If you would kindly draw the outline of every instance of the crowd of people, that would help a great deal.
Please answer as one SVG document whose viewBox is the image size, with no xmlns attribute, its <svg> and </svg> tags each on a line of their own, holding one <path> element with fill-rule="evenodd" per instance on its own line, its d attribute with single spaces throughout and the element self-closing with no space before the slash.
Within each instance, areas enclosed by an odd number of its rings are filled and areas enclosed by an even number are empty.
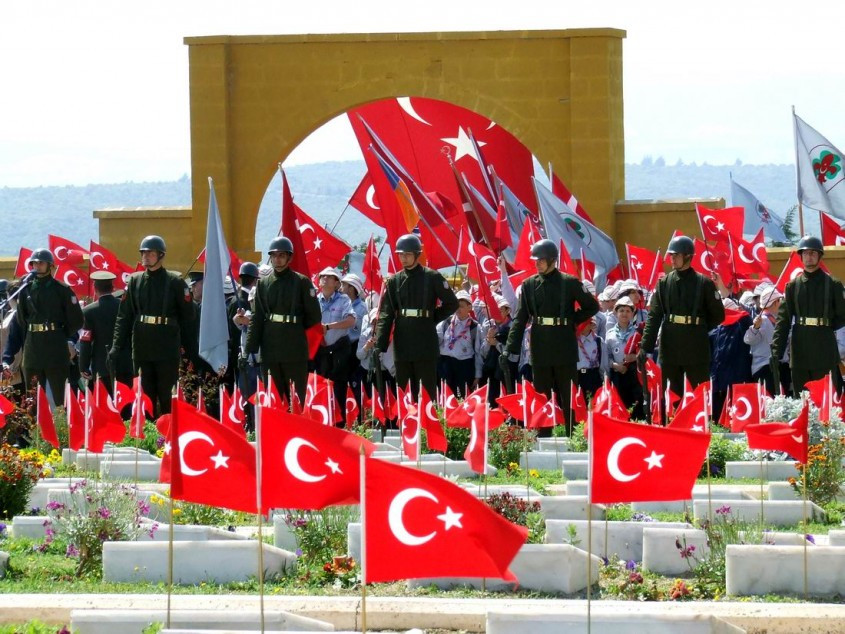
<svg viewBox="0 0 845 634">
<path fill-rule="evenodd" d="M 23 391 L 39 382 L 56 405 L 61 405 L 65 388 L 99 377 L 109 388 L 114 380 L 129 384 L 137 375 L 157 414 L 170 412 L 171 394 L 185 359 L 231 388 L 236 384 L 245 398 L 255 392 L 260 379 L 274 381 L 279 390 L 304 402 L 309 371 L 333 380 L 336 401 L 408 386 L 414 399 L 422 388 L 434 399 L 445 384 L 459 399 L 485 384 L 490 403 L 524 379 L 532 380 L 536 391 L 557 399 L 569 427 L 570 386 L 577 386 L 588 399 L 609 379 L 635 418 L 645 418 L 643 368 L 648 357 L 658 360 L 664 382 L 676 392 L 712 380 L 714 414 L 719 412 L 730 385 L 760 380 L 769 392 L 798 393 L 807 382 L 831 373 L 837 390 L 843 387 L 839 363 L 845 355 L 845 289 L 820 267 L 825 248 L 816 237 L 803 237 L 797 249 L 805 269 L 781 291 L 768 281 L 737 295 L 715 275 L 707 277 L 690 268 L 695 246 L 690 237 L 673 237 L 667 252 L 672 268 L 650 293 L 632 279 L 616 281 L 597 294 L 594 285 L 557 270 L 558 247 L 549 240 L 539 240 L 530 251 L 537 270 L 514 289 L 503 257 L 499 263 L 501 276 L 484 294 L 468 280 L 451 281 L 421 263 L 422 243 L 415 233 L 398 239 L 394 250 L 402 269 L 387 279 L 381 293 L 367 293 L 359 275 L 326 267 L 314 280 L 290 268 L 294 246 L 284 235 L 271 240 L 267 250 L 269 264 L 242 263 L 235 281 L 228 277 L 224 283 L 230 339 L 228 366 L 212 369 L 198 353 L 203 291 L 203 273 L 191 272 L 186 278 L 165 268 L 166 244 L 160 236 L 146 236 L 139 244 L 140 261 L 144 270 L 131 275 L 124 290 L 115 292 L 113 272 L 92 273 L 93 301 L 83 307 L 72 290 L 52 276 L 54 256 L 48 249 L 38 249 L 30 256 L 31 273 L 10 283 L 0 279 L 0 341 L 3 378 Z M 495 302 L 497 310 L 490 311 L 483 298 Z"/>
</svg>

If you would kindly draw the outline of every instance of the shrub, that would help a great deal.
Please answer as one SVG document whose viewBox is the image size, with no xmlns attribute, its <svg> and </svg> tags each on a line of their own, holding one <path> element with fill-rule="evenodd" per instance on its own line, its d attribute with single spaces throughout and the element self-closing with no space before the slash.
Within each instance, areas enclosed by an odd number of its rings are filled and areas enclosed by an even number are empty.
<svg viewBox="0 0 845 634">
<path fill-rule="evenodd" d="M 717 434 L 712 434 L 709 449 L 709 456 L 710 474 L 717 477 L 724 476 L 726 462 L 743 460 L 747 451 L 747 444 L 743 441 L 734 441 Z M 699 477 L 707 477 L 707 462 L 705 461 L 702 465 Z"/>
<path fill-rule="evenodd" d="M 304 582 L 314 585 L 330 584 L 338 588 L 352 587 L 360 581 L 360 575 L 357 563 L 350 557 L 346 557 L 348 524 L 358 519 L 358 507 L 338 506 L 317 511 L 285 510 L 285 523 L 292 531 L 297 541 L 297 568 L 299 576 Z"/>
<path fill-rule="evenodd" d="M 516 425 L 503 425 L 489 432 L 489 462 L 498 469 L 505 469 L 512 463 L 519 463 L 520 453 L 533 444 L 536 434 L 531 430 L 527 430 Z"/>
<path fill-rule="evenodd" d="M 545 522 L 540 503 L 536 501 L 529 502 L 506 492 L 501 494 L 494 494 L 487 497 L 486 502 L 490 508 L 508 520 L 518 525 L 527 527 L 529 531 L 528 543 L 542 543 L 545 536 Z"/>
<path fill-rule="evenodd" d="M 460 428 L 446 427 L 445 430 L 448 446 L 446 454 L 446 457 L 453 460 L 464 460 L 464 454 L 469 442 L 470 436 L 470 429 L 466 428 Z"/>
<path fill-rule="evenodd" d="M 43 463 L 43 454 L 30 450 L 20 450 L 5 444 L 0 447 L 0 518 L 10 519 L 16 515 L 21 514 L 26 507 L 30 492 L 41 475 Z"/>
</svg>

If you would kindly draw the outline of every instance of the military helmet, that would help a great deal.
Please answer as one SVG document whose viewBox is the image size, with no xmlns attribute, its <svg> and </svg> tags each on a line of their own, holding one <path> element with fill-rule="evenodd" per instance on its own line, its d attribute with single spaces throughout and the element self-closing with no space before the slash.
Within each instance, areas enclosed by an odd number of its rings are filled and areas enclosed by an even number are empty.
<svg viewBox="0 0 845 634">
<path fill-rule="evenodd" d="M 801 254 L 805 250 L 814 250 L 823 255 L 824 253 L 824 248 L 821 240 L 815 236 L 805 235 L 800 240 L 797 247 L 798 254 Z"/>
<path fill-rule="evenodd" d="M 531 246 L 531 254 L 530 256 L 532 260 L 545 259 L 552 260 L 556 260 L 559 254 L 558 248 L 552 240 L 546 239 L 542 239 Z"/>
<path fill-rule="evenodd" d="M 294 252 L 294 248 L 291 240 L 284 236 L 277 236 L 271 240 L 268 249 L 268 254 L 280 252 L 286 252 L 292 255 Z"/>
<path fill-rule="evenodd" d="M 239 269 L 239 277 L 248 276 L 253 277 L 257 279 L 260 275 L 259 269 L 257 265 L 251 262 L 243 262 Z"/>
<path fill-rule="evenodd" d="M 695 246 L 693 240 L 686 236 L 677 236 L 671 239 L 666 251 L 667 254 L 680 254 L 686 256 L 693 256 L 695 253 Z"/>
<path fill-rule="evenodd" d="M 399 253 L 408 252 L 420 254 L 422 250 L 422 243 L 418 235 L 412 234 L 406 234 L 397 239 L 394 252 Z"/>
<path fill-rule="evenodd" d="M 163 254 L 166 253 L 166 245 L 164 239 L 157 235 L 149 235 L 142 239 L 139 247 L 139 251 L 156 251 Z"/>
<path fill-rule="evenodd" d="M 0 279 L 0 296 L 5 296 L 8 290 L 8 280 L 6 279 Z"/>
<path fill-rule="evenodd" d="M 49 249 L 45 248 L 40 248 L 33 251 L 28 260 L 30 262 L 46 262 L 53 266 L 54 263 L 54 258 L 53 254 Z"/>
</svg>

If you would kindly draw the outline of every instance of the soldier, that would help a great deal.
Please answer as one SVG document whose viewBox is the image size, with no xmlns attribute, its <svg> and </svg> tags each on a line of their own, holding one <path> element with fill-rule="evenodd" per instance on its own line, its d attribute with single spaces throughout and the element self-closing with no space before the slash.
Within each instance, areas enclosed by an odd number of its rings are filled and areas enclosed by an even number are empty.
<svg viewBox="0 0 845 634">
<path fill-rule="evenodd" d="M 720 294 L 712 280 L 692 270 L 691 263 L 695 250 L 693 240 L 686 236 L 677 236 L 670 241 L 666 253 L 671 256 L 672 271 L 660 280 L 652 297 L 638 360 L 641 366 L 645 361 L 645 355 L 653 353 L 660 331 L 659 356 L 664 384 L 668 381 L 676 391 L 683 389 L 685 375 L 693 387 L 707 380 L 710 374 L 710 344 L 707 333 L 724 321 L 725 313 Z"/>
<path fill-rule="evenodd" d="M 599 311 L 599 305 L 595 298 L 576 277 L 562 273 L 557 268 L 558 248 L 551 240 L 543 239 L 534 244 L 531 249 L 531 259 L 535 261 L 537 272 L 522 283 L 519 304 L 508 336 L 506 348 L 509 354 L 516 355 L 520 353 L 523 335 L 530 319 L 532 323 L 530 352 L 532 360 L 533 378 L 536 389 L 549 397 L 554 393 L 567 421 L 567 431 L 571 433 L 569 409 L 571 384 L 577 381 L 577 364 L 579 357 L 575 334 L 576 326 L 589 319 Z M 551 435 L 551 428 L 540 429 L 540 434 Z M 576 311 L 575 302 L 580 305 Z"/>
<path fill-rule="evenodd" d="M 107 271 L 96 271 L 90 275 L 94 287 L 95 301 L 83 308 L 83 329 L 80 336 L 79 367 L 81 376 L 87 380 L 96 375 L 103 380 L 110 394 L 112 393 L 112 381 L 117 380 L 125 384 L 131 385 L 133 374 L 131 353 L 128 348 L 122 349 L 118 358 L 117 367 L 109 367 L 108 354 L 114 338 L 114 329 L 121 301 L 113 295 L 113 281 L 117 275 Z"/>
<path fill-rule="evenodd" d="M 246 355 L 260 352 L 263 372 L 270 373 L 279 390 L 288 393 L 289 382 L 293 382 L 300 402 L 304 402 L 307 382 L 308 344 L 305 331 L 321 321 L 321 311 L 315 288 L 308 277 L 292 270 L 289 266 L 293 253 L 293 243 L 282 235 L 271 240 L 268 250 L 273 272 L 259 281 L 255 295 L 253 313 L 248 329 L 245 350 Z"/>
<path fill-rule="evenodd" d="M 31 388 L 34 377 L 52 397 L 54 404 L 62 404 L 65 383 L 68 379 L 70 362 L 76 354 L 74 343 L 82 323 L 82 313 L 77 298 L 71 289 L 52 277 L 53 255 L 47 248 L 34 250 L 29 260 L 35 276 L 32 282 L 24 287 L 19 296 L 16 317 L 24 333 L 22 368 L 26 386 Z M 9 370 L 4 363 L 4 376 Z"/>
<path fill-rule="evenodd" d="M 778 314 L 772 348 L 772 358 L 770 362 L 777 382 L 778 375 L 775 371 L 784 352 L 791 330 L 790 361 L 794 395 L 798 397 L 807 382 L 821 378 L 832 371 L 836 391 L 842 390 L 842 378 L 838 368 L 839 356 L 836 343 L 835 330 L 845 326 L 845 293 L 842 282 L 832 277 L 821 269 L 821 260 L 825 252 L 821 240 L 813 236 L 804 236 L 799 242 L 797 251 L 804 266 L 804 272 L 787 284 Z"/>
<path fill-rule="evenodd" d="M 166 253 L 166 244 L 160 236 L 150 235 L 142 240 L 139 247 L 141 262 L 146 271 L 131 274 L 120 303 L 109 360 L 113 368 L 119 367 L 121 351 L 130 343 L 135 370 L 141 373 L 142 390 L 151 398 L 157 415 L 171 412 L 171 391 L 178 381 L 182 330 L 190 325 L 195 316 L 189 288 L 178 274 L 166 270 L 162 263 Z"/>
<path fill-rule="evenodd" d="M 419 237 L 413 234 L 406 234 L 397 239 L 395 250 L 404 269 L 389 278 L 386 283 L 377 326 L 376 349 L 381 355 L 387 350 L 393 329 L 393 337 L 397 384 L 404 389 L 410 382 L 412 394 L 417 397 L 420 381 L 431 398 L 435 398 L 437 360 L 440 353 L 436 325 L 453 314 L 459 305 L 455 295 L 445 278 L 439 272 L 423 266 L 418 261 L 423 248 Z"/>
</svg>

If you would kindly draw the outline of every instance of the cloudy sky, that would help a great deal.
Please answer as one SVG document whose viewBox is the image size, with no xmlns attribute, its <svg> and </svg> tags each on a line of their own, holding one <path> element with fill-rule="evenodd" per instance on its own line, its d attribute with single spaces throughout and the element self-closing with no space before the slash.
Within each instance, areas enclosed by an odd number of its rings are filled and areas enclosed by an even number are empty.
<svg viewBox="0 0 845 634">
<path fill-rule="evenodd" d="M 713 163 L 793 163 L 791 108 L 838 146 L 845 147 L 845 120 L 840 116 L 845 102 L 845 67 L 842 63 L 841 28 L 845 21 L 845 3 L 802 5 L 777 0 L 765 3 L 714 0 L 706 3 L 616 1 L 584 2 L 522 0 L 393 2 L 374 0 L 293 2 L 258 0 L 200 0 L 103 2 L 91 0 L 3 0 L 0 17 L 0 187 L 77 184 L 176 179 L 190 170 L 187 49 L 182 38 L 191 35 L 542 29 L 613 27 L 627 30 L 624 51 L 626 161 L 639 162 L 645 156 Z M 315 132 L 285 163 L 292 164 L 360 156 L 345 125 L 336 123 Z"/>
</svg>

